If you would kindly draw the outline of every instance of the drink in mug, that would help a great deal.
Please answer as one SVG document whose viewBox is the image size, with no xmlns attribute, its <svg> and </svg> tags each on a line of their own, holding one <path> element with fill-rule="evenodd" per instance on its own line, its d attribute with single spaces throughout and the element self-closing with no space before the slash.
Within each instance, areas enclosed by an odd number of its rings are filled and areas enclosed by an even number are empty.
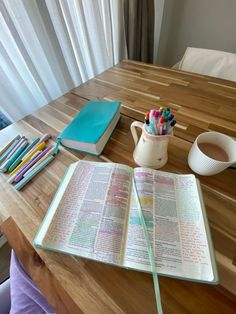
<svg viewBox="0 0 236 314">
<path fill-rule="evenodd" d="M 190 150 L 188 157 L 188 163 L 191 169 L 198 174 L 207 176 L 217 174 L 236 162 L 236 141 L 230 137 L 221 133 L 215 132 L 207 132 L 201 134 L 197 137 Z"/>
</svg>

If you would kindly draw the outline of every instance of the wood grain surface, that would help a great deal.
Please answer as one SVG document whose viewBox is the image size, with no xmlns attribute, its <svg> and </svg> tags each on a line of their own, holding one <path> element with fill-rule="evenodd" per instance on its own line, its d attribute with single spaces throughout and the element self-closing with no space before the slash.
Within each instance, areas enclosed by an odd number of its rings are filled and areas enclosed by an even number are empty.
<svg viewBox="0 0 236 314">
<path fill-rule="evenodd" d="M 228 81 L 139 62 L 124 60 L 124 61 L 71 91 L 32 114 L 6 128 L 0 132 L 0 148 L 18 133 L 32 139 L 45 133 L 52 134 L 52 143 L 88 99 L 122 100 L 122 116 L 100 159 L 104 161 L 112 161 L 135 166 L 132 155 L 134 146 L 130 131 L 130 124 L 135 120 L 143 121 L 144 113 L 152 108 L 162 105 L 170 107 L 176 118 L 177 123 L 173 137 L 170 142 L 168 150 L 169 157 L 168 162 L 161 170 L 179 173 L 192 173 L 187 163 L 187 156 L 192 143 L 198 134 L 211 130 L 218 131 L 236 138 L 236 83 Z M 6 182 L 7 177 L 4 173 L 0 177 L 0 219 L 2 223 L 2 229 L 26 269 L 57 313 L 156 313 L 152 279 L 151 275 L 121 269 L 74 257 L 36 249 L 31 245 L 34 237 L 68 165 L 87 155 L 61 148 L 57 158 L 19 192 Z M 236 309 L 236 172 L 228 169 L 217 175 L 209 177 L 199 176 L 202 188 L 214 243 L 221 280 L 221 286 L 213 286 L 160 277 L 162 301 L 164 313 L 235 313 Z"/>
</svg>

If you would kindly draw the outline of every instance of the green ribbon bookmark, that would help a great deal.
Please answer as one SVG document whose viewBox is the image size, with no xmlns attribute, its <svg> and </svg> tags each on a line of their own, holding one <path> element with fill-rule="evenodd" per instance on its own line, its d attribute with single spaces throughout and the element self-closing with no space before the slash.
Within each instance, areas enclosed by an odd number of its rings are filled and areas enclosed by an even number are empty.
<svg viewBox="0 0 236 314">
<path fill-rule="evenodd" d="M 57 140 L 57 143 L 54 151 L 56 155 L 58 154 L 59 150 L 59 146 L 61 142 L 61 140 L 59 137 Z"/>
<path fill-rule="evenodd" d="M 155 261 L 148 232 L 144 216 L 143 215 L 139 197 L 137 191 L 136 185 L 134 177 L 134 173 L 133 171 L 132 179 L 133 181 L 134 193 L 137 200 L 138 206 L 138 210 L 140 218 L 143 228 L 146 240 L 146 244 L 147 244 L 149 258 L 152 272 L 153 278 L 155 295 L 157 307 L 157 310 L 158 314 L 163 314 L 162 306 L 161 301 L 160 289 L 159 285 L 158 276 L 156 270 Z"/>
</svg>

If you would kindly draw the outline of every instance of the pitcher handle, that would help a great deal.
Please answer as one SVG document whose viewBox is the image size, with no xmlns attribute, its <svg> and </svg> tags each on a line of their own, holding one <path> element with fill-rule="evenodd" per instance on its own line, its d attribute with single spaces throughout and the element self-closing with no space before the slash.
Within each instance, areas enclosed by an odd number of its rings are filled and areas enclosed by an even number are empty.
<svg viewBox="0 0 236 314">
<path fill-rule="evenodd" d="M 138 121 L 134 121 L 131 125 L 130 127 L 132 135 L 134 140 L 135 146 L 137 145 L 138 141 L 138 136 L 136 131 L 136 127 L 138 127 L 142 129 L 143 127 L 143 123 L 142 123 Z"/>
</svg>

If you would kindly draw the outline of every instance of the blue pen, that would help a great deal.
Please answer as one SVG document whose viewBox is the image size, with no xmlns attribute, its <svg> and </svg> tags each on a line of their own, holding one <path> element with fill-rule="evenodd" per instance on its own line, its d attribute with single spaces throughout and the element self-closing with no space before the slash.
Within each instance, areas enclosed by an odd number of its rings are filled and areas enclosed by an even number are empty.
<svg viewBox="0 0 236 314">
<path fill-rule="evenodd" d="M 170 134 L 172 132 L 174 125 L 175 127 L 176 122 L 177 121 L 173 120 L 170 125 L 168 129 L 167 134 Z"/>
<path fill-rule="evenodd" d="M 170 125 L 172 120 L 174 119 L 174 114 L 170 114 L 168 118 L 167 127 L 168 129 Z"/>
<path fill-rule="evenodd" d="M 151 134 L 156 135 L 157 135 L 157 133 L 154 126 L 154 123 L 150 123 L 150 125 L 149 125 L 151 130 Z"/>
</svg>

